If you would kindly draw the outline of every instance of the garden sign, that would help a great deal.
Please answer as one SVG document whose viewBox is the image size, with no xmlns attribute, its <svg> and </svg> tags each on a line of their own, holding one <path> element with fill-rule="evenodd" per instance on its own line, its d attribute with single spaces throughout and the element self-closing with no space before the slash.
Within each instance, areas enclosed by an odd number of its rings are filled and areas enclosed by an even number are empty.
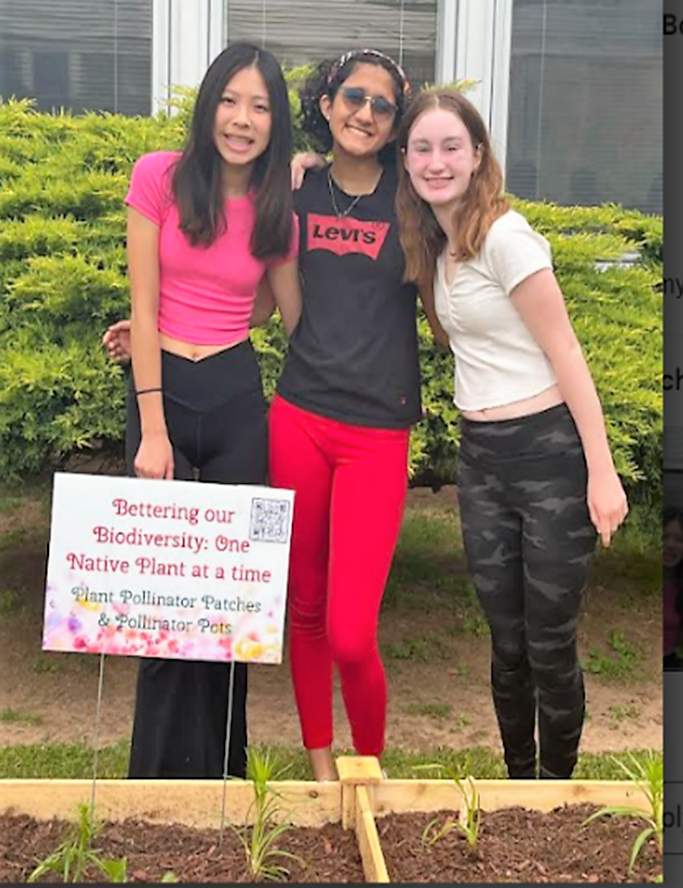
<svg viewBox="0 0 683 888">
<path fill-rule="evenodd" d="M 282 657 L 289 552 L 294 492 L 262 487 L 55 473 L 43 635 L 43 650 L 200 660 L 281 663 Z"/>
</svg>

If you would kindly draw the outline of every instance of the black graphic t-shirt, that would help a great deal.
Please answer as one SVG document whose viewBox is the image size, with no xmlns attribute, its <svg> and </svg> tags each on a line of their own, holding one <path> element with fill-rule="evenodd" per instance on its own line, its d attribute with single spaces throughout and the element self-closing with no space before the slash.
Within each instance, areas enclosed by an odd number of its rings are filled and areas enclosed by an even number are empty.
<svg viewBox="0 0 683 888">
<path fill-rule="evenodd" d="M 333 208 L 326 170 L 308 171 L 302 188 L 294 195 L 300 226 L 299 262 L 304 286 L 303 314 L 292 337 L 277 391 L 292 404 L 327 417 L 354 424 L 384 428 L 406 428 L 421 419 L 420 382 L 416 321 L 416 287 L 403 283 L 404 257 L 400 247 L 394 205 L 398 177 L 394 167 L 386 167 L 374 194 L 362 196 L 347 216 L 338 217 Z M 338 211 L 343 212 L 354 200 L 333 185 Z"/>
</svg>

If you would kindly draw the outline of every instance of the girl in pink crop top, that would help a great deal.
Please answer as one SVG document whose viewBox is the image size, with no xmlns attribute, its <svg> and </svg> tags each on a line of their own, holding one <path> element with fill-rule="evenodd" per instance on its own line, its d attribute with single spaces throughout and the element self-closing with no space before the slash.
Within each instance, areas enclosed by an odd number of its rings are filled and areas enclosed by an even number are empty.
<svg viewBox="0 0 683 888">
<path fill-rule="evenodd" d="M 126 444 L 128 472 L 140 477 L 191 480 L 235 484 L 265 484 L 267 480 L 267 440 L 266 409 L 258 363 L 247 334 L 259 289 L 266 307 L 271 291 L 288 333 L 295 328 L 301 308 L 297 256 L 298 233 L 292 205 L 290 181 L 291 126 L 287 88 L 278 63 L 270 53 L 247 44 L 233 44 L 214 60 L 200 85 L 187 144 L 182 153 L 160 152 L 144 155 L 135 164 L 126 201 L 128 208 L 127 246 L 132 298 L 131 340 L 133 385 L 127 404 Z M 228 774 L 244 778 L 246 767 L 246 665 L 157 659 L 140 661 L 129 774 L 135 778 L 219 778 L 223 775 L 226 726 L 230 722 Z"/>
<path fill-rule="evenodd" d="M 134 166 L 126 203 L 158 228 L 158 260 L 159 276 L 158 331 L 169 338 L 194 344 L 226 347 L 247 338 L 256 289 L 263 275 L 296 258 L 298 241 L 297 216 L 293 217 L 293 237 L 285 257 L 257 258 L 251 252 L 250 243 L 257 216 L 256 194 L 252 191 L 242 196 L 226 196 L 225 210 L 230 222 L 228 229 L 207 246 L 192 245 L 182 230 L 179 209 L 173 199 L 172 177 L 181 153 L 160 151 L 141 157 Z"/>
<path fill-rule="evenodd" d="M 182 154 L 159 152 L 144 156 L 135 164 L 128 196 L 128 258 L 132 297 L 132 364 L 142 423 L 142 441 L 134 464 L 138 477 L 173 478 L 173 454 L 162 411 L 160 349 L 194 360 L 206 357 L 245 340 L 259 282 L 265 275 L 290 333 L 297 321 L 302 307 L 295 254 L 298 241 L 288 179 L 289 115 L 279 92 L 247 53 L 238 68 L 223 53 L 209 70 L 200 90 L 189 142 Z"/>
</svg>

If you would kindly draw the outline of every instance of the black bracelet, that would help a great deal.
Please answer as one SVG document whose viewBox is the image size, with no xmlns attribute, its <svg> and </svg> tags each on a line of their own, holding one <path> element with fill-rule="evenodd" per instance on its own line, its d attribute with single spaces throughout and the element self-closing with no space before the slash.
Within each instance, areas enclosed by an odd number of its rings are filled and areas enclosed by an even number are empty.
<svg viewBox="0 0 683 888">
<path fill-rule="evenodd" d="M 135 392 L 136 396 L 136 397 L 144 394 L 156 392 L 162 392 L 162 388 L 158 387 L 153 387 L 155 388 L 150 388 L 141 390 Z"/>
</svg>

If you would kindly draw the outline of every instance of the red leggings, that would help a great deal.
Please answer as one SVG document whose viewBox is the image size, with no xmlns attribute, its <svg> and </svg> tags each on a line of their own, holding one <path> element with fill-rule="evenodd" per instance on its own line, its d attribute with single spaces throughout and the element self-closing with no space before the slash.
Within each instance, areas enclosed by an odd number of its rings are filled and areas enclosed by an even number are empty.
<svg viewBox="0 0 683 888">
<path fill-rule="evenodd" d="M 303 410 L 276 396 L 269 411 L 271 485 L 295 491 L 288 599 L 291 668 L 304 745 L 311 750 L 333 745 L 332 691 L 332 663 L 337 666 L 356 753 L 379 756 L 383 752 L 386 717 L 386 680 L 378 649 L 377 628 L 381 600 L 401 526 L 406 493 L 409 429 L 387 430 L 347 424 Z"/>
</svg>

